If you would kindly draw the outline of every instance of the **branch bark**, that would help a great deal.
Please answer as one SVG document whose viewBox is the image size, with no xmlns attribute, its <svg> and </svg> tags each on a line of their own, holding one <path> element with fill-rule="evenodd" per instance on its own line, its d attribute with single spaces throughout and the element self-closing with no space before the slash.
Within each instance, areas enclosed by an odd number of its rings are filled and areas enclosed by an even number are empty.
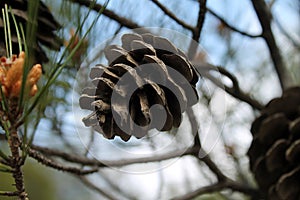
<svg viewBox="0 0 300 200">
<path fill-rule="evenodd" d="M 208 154 L 202 149 L 201 148 L 201 153 L 205 155 L 204 157 L 199 157 L 199 155 L 195 156 L 196 157 L 201 161 L 205 163 L 209 168 L 216 176 L 219 182 L 222 182 L 229 179 L 222 173 L 222 172 L 214 162 L 215 161 L 212 161 L 209 155 L 210 154 Z"/>
<path fill-rule="evenodd" d="M 59 157 L 69 162 L 85 165 L 83 166 L 91 166 L 106 167 L 106 166 L 113 167 L 119 167 L 133 164 L 142 163 L 157 162 L 187 155 L 197 154 L 199 151 L 199 147 L 193 147 L 186 149 L 176 150 L 162 154 L 153 156 L 138 158 L 131 159 L 115 160 L 117 161 L 106 160 L 100 161 L 102 160 L 90 159 L 85 157 L 81 157 L 77 155 L 73 155 L 57 150 L 47 148 L 34 145 L 32 145 L 31 148 L 45 155 L 49 155 Z"/>
<path fill-rule="evenodd" d="M 252 188 L 248 186 L 230 179 L 231 178 L 227 177 L 210 157 L 203 149 L 199 149 L 202 150 L 197 153 L 199 154 L 194 154 L 195 157 L 200 161 L 204 162 L 209 168 L 216 176 L 218 181 L 214 184 L 204 187 L 202 187 L 194 191 L 188 193 L 179 197 L 173 198 L 173 200 L 188 200 L 203 194 L 207 194 L 215 192 L 224 190 L 225 189 L 230 189 L 234 191 L 240 192 L 244 194 L 248 195 L 255 199 L 258 199 L 260 194 L 258 190 L 254 188 Z M 202 158 L 201 155 L 206 155 Z"/>
<path fill-rule="evenodd" d="M 19 196 L 19 192 L 17 191 L 12 192 L 8 191 L 0 191 L 0 196 L 9 196 L 7 197 Z"/>
<path fill-rule="evenodd" d="M 98 187 L 87 179 L 86 177 L 82 176 L 77 176 L 77 178 L 79 178 L 81 182 L 89 188 L 95 191 L 109 199 L 118 199 L 115 196 L 103 190 L 102 188 Z"/>
<path fill-rule="evenodd" d="M 222 67 L 217 67 L 207 63 L 196 63 L 194 62 L 193 64 L 195 68 L 200 75 L 201 76 L 206 78 L 213 82 L 215 85 L 225 91 L 232 96 L 248 104 L 255 109 L 260 110 L 264 109 L 264 105 L 263 105 L 255 99 L 251 97 L 251 96 L 240 89 L 237 78 L 231 73 L 224 68 Z M 223 83 L 217 78 L 210 74 L 211 69 L 212 70 L 218 72 L 223 75 L 224 75 L 230 79 L 232 83 L 232 87 L 227 86 Z"/>
<path fill-rule="evenodd" d="M 171 200 L 188 200 L 201 195 L 221 191 L 225 189 L 232 189 L 230 190 L 241 192 L 250 196 L 256 199 L 260 198 L 259 197 L 259 192 L 255 189 L 248 186 L 243 185 L 232 181 L 225 181 L 221 182 L 218 182 L 214 184 L 204 187 L 202 187 L 198 189 L 186 194 L 179 197 L 176 197 Z"/>
<path fill-rule="evenodd" d="M 126 27 L 130 29 L 142 28 L 141 26 L 134 22 L 124 17 L 122 17 L 118 15 L 114 12 L 108 9 L 105 9 L 102 14 L 117 22 L 123 26 Z M 102 5 L 98 3 L 94 3 L 93 1 L 87 0 L 70 0 L 68 1 L 76 3 L 78 4 L 92 9 L 98 12 L 104 7 Z"/>
<path fill-rule="evenodd" d="M 49 167 L 56 169 L 60 171 L 63 171 L 71 173 L 78 175 L 85 175 L 97 172 L 98 170 L 98 168 L 94 168 L 92 169 L 86 170 L 79 168 L 64 166 L 46 157 L 40 153 L 32 149 L 28 149 L 28 155 L 36 160 L 42 164 Z"/>
<path fill-rule="evenodd" d="M 293 38 L 292 35 L 291 36 L 285 28 L 280 22 L 279 19 L 278 19 L 274 17 L 273 16 L 274 21 L 279 29 L 286 37 L 286 38 L 290 40 L 294 47 L 298 49 L 299 51 L 300 49 L 300 43 Z"/>
<path fill-rule="evenodd" d="M 240 34 L 251 38 L 255 38 L 262 37 L 262 35 L 260 34 L 253 35 L 246 32 L 238 29 L 228 23 L 225 19 L 220 16 L 215 12 L 209 8 L 207 8 L 207 11 L 222 22 L 224 25 L 233 31 L 234 31 Z"/>
<path fill-rule="evenodd" d="M 190 44 L 188 52 L 188 57 L 192 60 L 195 55 L 197 50 L 198 44 L 202 30 L 205 19 L 205 15 L 207 10 L 206 5 L 206 0 L 198 0 L 199 4 L 199 10 L 197 24 L 194 30 L 193 29 L 193 34 L 192 39 L 193 39 Z M 195 42 L 196 41 L 198 42 Z"/>
<path fill-rule="evenodd" d="M 264 39 L 268 47 L 273 64 L 276 72 L 278 76 L 281 87 L 284 89 L 291 85 L 291 80 L 292 80 L 288 73 L 284 64 L 282 56 L 278 47 L 275 40 L 271 27 L 271 23 L 272 17 L 270 12 L 264 0 L 252 0 L 252 3 L 262 28 L 262 36 Z"/>
<path fill-rule="evenodd" d="M 19 137 L 17 131 L 14 127 L 10 127 L 12 128 L 9 131 L 9 135 L 8 142 L 9 146 L 12 156 L 10 159 L 9 164 L 10 166 L 13 170 L 12 174 L 15 182 L 15 186 L 17 190 L 19 199 L 21 200 L 25 200 L 28 199 L 28 195 L 25 191 L 24 181 L 23 174 L 21 168 L 24 163 L 19 153 L 20 144 Z"/>
<path fill-rule="evenodd" d="M 183 27 L 191 31 L 194 31 L 195 29 L 194 27 L 186 23 L 182 20 L 181 20 L 173 13 L 157 0 L 150 0 L 155 4 L 168 16 Z"/>
</svg>

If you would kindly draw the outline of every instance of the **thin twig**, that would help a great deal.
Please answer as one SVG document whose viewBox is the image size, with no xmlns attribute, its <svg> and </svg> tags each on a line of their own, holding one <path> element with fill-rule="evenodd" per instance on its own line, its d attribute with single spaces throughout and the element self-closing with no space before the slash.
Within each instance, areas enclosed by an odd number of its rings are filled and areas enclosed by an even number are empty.
<svg viewBox="0 0 300 200">
<path fill-rule="evenodd" d="M 205 19 L 205 15 L 207 10 L 206 5 L 206 0 L 198 0 L 199 4 L 199 11 L 198 15 L 197 24 L 194 30 L 193 29 L 193 34 L 192 39 L 193 39 L 190 44 L 188 51 L 188 56 L 191 60 L 195 55 L 197 50 L 198 44 L 202 30 Z"/>
<path fill-rule="evenodd" d="M 275 40 L 271 27 L 271 21 L 272 17 L 270 12 L 264 0 L 252 0 L 252 3 L 262 28 L 262 36 L 267 44 L 273 63 L 276 72 L 282 89 L 286 89 L 291 83 L 292 78 L 289 75 L 285 67 L 282 56 L 278 47 Z"/>
<path fill-rule="evenodd" d="M 90 150 L 92 147 L 94 143 L 95 137 L 94 131 L 91 127 L 89 131 L 90 136 L 89 141 L 86 147 L 84 154 L 85 157 L 87 157 L 90 151 Z"/>
<path fill-rule="evenodd" d="M 200 139 L 198 133 L 198 123 L 196 119 L 196 117 L 192 109 L 190 107 L 187 111 L 188 116 L 190 121 L 193 132 L 193 133 L 197 133 L 194 137 L 194 147 L 199 149 L 199 151 L 198 152 L 193 154 L 194 156 L 206 164 L 210 169 L 216 176 L 218 180 L 219 181 L 223 181 L 227 179 L 227 178 L 222 172 L 210 158 L 207 152 L 203 149 L 201 147 Z"/>
<path fill-rule="evenodd" d="M 98 168 L 91 169 L 87 170 L 85 170 L 78 168 L 66 166 L 64 166 L 46 157 L 40 153 L 34 150 L 29 148 L 28 151 L 28 155 L 33 158 L 39 162 L 44 165 L 58 170 L 61 171 L 69 172 L 78 175 L 85 175 L 97 172 L 98 170 Z"/>
<path fill-rule="evenodd" d="M 201 161 L 205 163 L 208 167 L 216 176 L 219 182 L 226 181 L 224 180 L 229 180 L 229 178 L 223 174 L 223 173 L 218 167 L 215 163 L 216 162 L 212 161 L 208 153 L 205 152 L 205 150 L 201 149 L 201 154 L 206 156 L 202 157 L 199 157 L 199 155 L 193 155 L 196 157 Z"/>
<path fill-rule="evenodd" d="M 109 193 L 103 190 L 102 188 L 98 187 L 88 180 L 86 177 L 82 176 L 75 176 L 81 180 L 81 182 L 91 189 L 97 192 L 103 196 L 111 200 L 114 200 L 119 199 L 117 198 L 112 194 Z"/>
<path fill-rule="evenodd" d="M 201 145 L 198 131 L 199 127 L 194 111 L 193 112 L 192 108 L 188 107 L 187 110 L 187 115 L 189 119 L 191 126 L 192 135 L 193 134 L 196 134 L 192 136 L 194 137 L 194 147 L 201 147 Z"/>
<path fill-rule="evenodd" d="M 117 22 L 123 26 L 132 29 L 141 28 L 141 26 L 134 22 L 124 17 L 122 17 L 118 15 L 114 12 L 108 9 L 105 9 L 102 14 Z M 98 3 L 94 3 L 93 1 L 87 0 L 68 0 L 71 2 L 77 3 L 80 5 L 85 6 L 94 10 L 98 12 L 104 7 L 102 5 Z"/>
<path fill-rule="evenodd" d="M 0 191 L 0 196 L 11 196 L 9 197 L 15 196 L 19 196 L 19 192 L 17 191 L 12 192 L 8 191 Z"/>
<path fill-rule="evenodd" d="M 132 199 L 136 199 L 134 195 L 130 194 L 130 191 L 126 190 L 128 189 L 126 188 L 123 190 L 120 188 L 119 181 L 115 179 L 115 177 L 105 171 L 99 171 L 98 175 L 106 182 L 107 186 L 111 188 L 111 192 L 116 192 L 120 194 L 121 197 L 122 195 L 123 200 L 127 199 L 132 200 Z"/>
<path fill-rule="evenodd" d="M 173 13 L 157 0 L 151 0 L 154 4 L 158 6 L 164 13 L 176 22 L 183 27 L 191 31 L 194 31 L 195 29 L 194 27 L 186 23 L 182 20 L 180 19 Z"/>
<path fill-rule="evenodd" d="M 247 103 L 254 108 L 258 110 L 262 110 L 265 106 L 263 105 L 255 99 L 251 97 L 251 96 L 240 89 L 237 79 L 234 75 L 222 67 L 217 67 L 207 63 L 193 63 L 195 68 L 197 71 L 201 76 L 206 78 L 213 82 L 215 85 L 227 92 L 227 93 L 240 100 Z M 227 86 L 220 81 L 220 80 L 209 73 L 210 70 L 216 71 L 229 78 L 232 82 L 232 87 Z"/>
<path fill-rule="evenodd" d="M 255 109 L 260 110 L 261 110 L 265 107 L 263 105 L 253 98 L 248 94 L 244 92 L 240 89 L 235 88 L 226 86 L 222 83 L 216 78 L 208 73 L 203 73 L 203 76 L 207 78 L 211 81 L 217 86 L 222 89 L 235 98 L 247 103 Z"/>
<path fill-rule="evenodd" d="M 245 185 L 231 181 L 225 181 L 221 182 L 218 182 L 214 184 L 204 187 L 202 187 L 194 191 L 188 193 L 179 197 L 176 197 L 171 200 L 188 200 L 201 195 L 221 191 L 225 189 L 232 189 L 233 191 L 237 191 L 250 196 L 254 198 L 258 199 L 259 195 L 258 191 L 255 189 Z"/>
<path fill-rule="evenodd" d="M 299 50 L 300 50 L 300 43 L 295 40 L 286 30 L 282 25 L 277 18 L 273 17 L 274 20 L 279 29 L 291 42 L 294 46 L 296 48 Z"/>
<path fill-rule="evenodd" d="M 207 8 L 207 11 L 222 22 L 225 26 L 233 31 L 234 31 L 240 34 L 251 38 L 255 38 L 262 37 L 262 35 L 260 34 L 250 34 L 244 31 L 242 31 L 231 25 L 223 18 L 215 12 L 209 8 Z"/>
<path fill-rule="evenodd" d="M 82 164 L 86 166 L 111 167 L 119 167 L 127 165 L 135 164 L 139 163 L 160 162 L 158 161 L 166 160 L 179 157 L 182 156 L 194 154 L 199 152 L 199 147 L 195 148 L 196 147 L 192 147 L 187 149 L 176 150 L 162 154 L 139 158 L 129 159 L 122 159 L 114 161 L 108 160 L 103 161 L 105 160 L 100 161 L 95 159 L 85 158 L 87 157 L 81 157 L 77 155 L 73 155 L 57 150 L 47 148 L 34 145 L 32 145 L 31 148 L 44 154 L 45 155 L 57 156 L 67 161 L 75 163 Z"/>
</svg>

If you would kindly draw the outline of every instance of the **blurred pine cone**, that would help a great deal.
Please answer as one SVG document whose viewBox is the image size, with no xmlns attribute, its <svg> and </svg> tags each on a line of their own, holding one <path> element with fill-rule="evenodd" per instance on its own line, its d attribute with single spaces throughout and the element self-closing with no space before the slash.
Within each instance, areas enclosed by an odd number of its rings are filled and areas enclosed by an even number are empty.
<svg viewBox="0 0 300 200">
<path fill-rule="evenodd" d="M 198 101 L 198 96 L 195 87 L 198 77 L 193 67 L 183 52 L 181 51 L 165 38 L 154 36 L 150 34 L 125 34 L 122 38 L 122 47 L 113 45 L 105 49 L 105 54 L 110 66 L 97 65 L 90 71 L 90 77 L 95 87 L 85 88 L 80 98 L 80 107 L 83 109 L 93 110 L 91 114 L 83 119 L 84 125 L 92 127 L 101 133 L 107 138 L 111 139 L 118 135 L 126 142 L 133 135 L 139 138 L 144 136 L 149 129 L 155 128 L 162 131 L 167 131 L 174 127 L 178 127 L 181 122 L 181 114 L 185 111 L 186 107 L 194 104 Z M 150 108 L 154 105 L 160 105 L 160 108 L 165 110 L 166 120 L 163 121 L 160 114 L 154 113 Z M 149 127 L 138 129 L 134 128 L 133 122 L 140 127 Z M 128 105 L 123 103 L 125 99 L 130 99 Z M 126 74 L 132 82 L 124 79 Z M 112 93 L 116 93 L 116 96 L 112 98 Z M 164 84 L 158 81 L 164 79 Z M 139 66 L 145 66 L 143 69 Z M 174 73 L 175 69 L 178 74 Z M 134 92 L 130 91 L 134 88 Z"/>
<path fill-rule="evenodd" d="M 40 45 L 43 45 L 53 50 L 59 50 L 63 44 L 63 40 L 58 37 L 54 32 L 61 27 L 56 20 L 55 20 L 50 11 L 44 3 L 40 1 L 38 10 L 37 25 L 37 42 L 34 46 L 35 54 L 35 63 L 41 63 L 48 62 L 48 58 L 46 54 Z M 25 32 L 26 26 L 28 19 L 28 15 L 27 8 L 28 0 L 0 0 L 0 7 L 1 9 L 5 7 L 5 4 L 12 8 L 12 11 L 16 19 L 17 23 L 21 23 Z M 7 57 L 6 53 L 4 29 L 3 18 L 2 14 L 0 14 L 0 57 L 5 56 Z M 15 26 L 11 17 L 10 19 L 10 28 L 12 36 L 12 46 L 13 54 L 19 55 L 18 41 Z"/>
<path fill-rule="evenodd" d="M 271 200 L 300 200 L 300 87 L 295 87 L 289 89 L 284 92 L 282 97 L 271 100 L 262 112 L 262 115 L 254 121 L 251 131 L 254 138 L 248 153 L 250 160 L 250 167 L 254 174 L 262 194 L 263 198 Z"/>
</svg>

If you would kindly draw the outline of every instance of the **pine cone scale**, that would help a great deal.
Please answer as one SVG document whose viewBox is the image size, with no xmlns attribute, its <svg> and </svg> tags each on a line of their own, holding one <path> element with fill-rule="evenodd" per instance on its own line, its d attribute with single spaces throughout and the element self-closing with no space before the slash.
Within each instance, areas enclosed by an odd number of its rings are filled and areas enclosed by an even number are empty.
<svg viewBox="0 0 300 200">
<path fill-rule="evenodd" d="M 192 81 L 193 77 L 194 77 L 193 74 L 192 68 L 188 62 L 181 56 L 176 54 L 165 54 L 161 56 L 164 63 L 166 63 L 166 65 L 170 66 L 182 74 L 189 82 Z M 184 66 L 186 67 L 181 67 Z"/>
<path fill-rule="evenodd" d="M 276 190 L 278 195 L 281 199 L 288 200 L 298 200 L 300 196 L 300 187 L 299 189 L 300 181 L 300 166 L 289 173 L 286 174 L 281 177 L 278 182 L 276 186 Z"/>
<path fill-rule="evenodd" d="M 283 139 L 279 139 L 270 147 L 266 154 L 266 164 L 268 171 L 276 173 L 278 171 L 280 171 L 285 168 L 285 162 L 287 161 L 285 155 L 285 151 L 287 150 L 289 143 L 287 140 Z"/>
<path fill-rule="evenodd" d="M 300 140 L 296 140 L 296 141 L 292 143 L 290 147 L 286 150 L 286 155 L 285 155 L 287 160 L 292 163 L 294 162 L 295 163 L 299 163 L 300 161 Z"/>
<path fill-rule="evenodd" d="M 288 121 L 285 116 L 281 113 L 279 113 L 262 121 L 261 127 L 259 131 L 258 137 L 260 141 L 264 141 L 267 147 L 274 143 L 277 139 L 284 138 L 285 136 L 288 137 L 285 134 L 288 129 Z"/>
<path fill-rule="evenodd" d="M 135 34 L 126 34 L 122 36 L 121 40 L 122 42 L 122 46 L 125 50 L 129 51 L 133 50 L 132 49 L 131 43 L 134 41 L 143 41 L 143 39 L 141 35 Z"/>
<path fill-rule="evenodd" d="M 292 122 L 290 124 L 290 129 L 292 137 L 293 140 L 300 139 L 300 117 L 298 118 Z M 300 114 L 300 111 L 299 112 Z"/>
</svg>

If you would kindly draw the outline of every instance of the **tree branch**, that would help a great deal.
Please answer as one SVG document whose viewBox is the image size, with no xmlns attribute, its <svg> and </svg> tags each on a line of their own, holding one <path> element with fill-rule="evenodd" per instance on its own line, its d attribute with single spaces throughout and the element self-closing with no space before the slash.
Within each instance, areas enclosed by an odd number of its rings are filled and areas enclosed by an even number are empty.
<svg viewBox="0 0 300 200">
<path fill-rule="evenodd" d="M 181 20 L 173 13 L 169 10 L 157 0 L 151 0 L 154 4 L 158 6 L 164 13 L 176 22 L 183 27 L 191 31 L 194 31 L 195 29 L 194 27 L 186 23 L 182 20 Z"/>
<path fill-rule="evenodd" d="M 100 161 L 95 159 L 91 159 L 84 157 L 80 157 L 77 155 L 73 155 L 57 150 L 47 148 L 34 145 L 31 146 L 32 151 L 33 149 L 42 153 L 45 155 L 57 156 L 69 162 L 81 164 L 87 166 L 93 166 L 104 167 L 108 166 L 115 167 L 119 167 L 133 164 L 142 163 L 157 162 L 187 155 L 196 154 L 199 152 L 199 147 L 192 147 L 187 149 L 177 150 L 159 155 L 152 156 L 139 158 L 129 159 L 118 160 L 114 161 L 108 160 L 104 161 Z"/>
<path fill-rule="evenodd" d="M 19 192 L 17 191 L 12 192 L 8 191 L 0 191 L 0 196 L 11 196 L 9 197 L 15 196 L 19 196 Z"/>
<path fill-rule="evenodd" d="M 11 127 L 9 131 L 9 135 L 8 142 L 10 150 L 12 155 L 9 161 L 9 165 L 13 170 L 12 176 L 13 176 L 15 182 L 15 186 L 17 190 L 19 199 L 22 200 L 26 200 L 28 197 L 28 195 L 25 190 L 23 173 L 21 168 L 24 163 L 22 158 L 19 153 L 20 142 L 19 138 L 18 133 L 15 127 Z"/>
<path fill-rule="evenodd" d="M 234 31 L 240 34 L 251 38 L 255 38 L 262 37 L 262 34 L 258 34 L 254 35 L 248 33 L 240 30 L 236 28 L 231 25 L 223 18 L 216 13 L 212 10 L 209 8 L 207 8 L 207 11 L 222 22 L 224 25 L 233 31 Z"/>
<path fill-rule="evenodd" d="M 195 55 L 197 50 L 198 44 L 200 37 L 203 26 L 205 19 L 205 15 L 207 10 L 206 5 L 206 0 L 198 0 L 199 4 L 199 10 L 197 24 L 194 30 L 193 29 L 193 34 L 192 39 L 193 39 L 190 44 L 188 52 L 188 57 L 192 60 Z M 196 41 L 198 42 L 195 42 Z"/>
<path fill-rule="evenodd" d="M 199 157 L 199 155 L 195 155 L 195 157 L 196 157 L 201 161 L 205 163 L 209 168 L 216 176 L 219 182 L 221 182 L 228 179 L 222 172 L 218 167 L 211 159 L 209 155 L 210 154 L 208 154 L 202 149 L 201 148 L 201 152 L 198 152 L 206 156 L 202 157 Z"/>
<path fill-rule="evenodd" d="M 273 33 L 271 29 L 271 21 L 272 17 L 270 12 L 264 0 L 252 0 L 252 3 L 262 28 L 262 36 L 267 44 L 273 63 L 276 72 L 278 76 L 281 87 L 284 89 L 291 85 L 291 80 L 292 80 L 288 73 L 286 69 L 279 49 L 276 43 Z"/>
<path fill-rule="evenodd" d="M 108 9 L 105 9 L 102 14 L 111 19 L 117 22 L 123 26 L 128 28 L 131 29 L 141 28 L 141 26 L 134 22 L 124 17 L 122 17 L 118 15 L 114 12 Z M 68 0 L 71 2 L 78 3 L 78 4 L 92 9 L 98 12 L 104 7 L 102 5 L 98 3 L 94 3 L 93 1 L 87 0 Z"/>
<path fill-rule="evenodd" d="M 248 195 L 256 199 L 258 199 L 259 195 L 259 192 L 255 189 L 248 186 L 242 185 L 242 184 L 231 181 L 225 181 L 221 182 L 218 182 L 214 184 L 204 187 L 202 187 L 194 191 L 188 193 L 179 197 L 176 197 L 171 200 L 188 200 L 201 195 L 221 191 L 225 189 L 232 189 L 233 191 L 237 191 Z"/>
<path fill-rule="evenodd" d="M 278 27 L 281 32 L 289 39 L 296 49 L 297 48 L 299 51 L 300 49 L 300 43 L 295 40 L 286 30 L 282 25 L 277 18 L 273 17 L 274 21 Z"/>
<path fill-rule="evenodd" d="M 224 68 L 222 67 L 217 67 L 207 63 L 196 63 L 194 62 L 193 64 L 198 73 L 202 76 L 210 80 L 211 81 L 217 86 L 225 91 L 232 96 L 242 101 L 247 103 L 254 108 L 258 110 L 262 110 L 265 106 L 240 89 L 238 82 L 236 77 Z M 210 70 L 216 71 L 229 78 L 232 82 L 232 87 L 227 86 L 220 81 L 220 80 L 209 73 Z"/>
<path fill-rule="evenodd" d="M 109 199 L 119 199 L 117 198 L 113 195 L 105 191 L 99 187 L 98 187 L 88 180 L 86 177 L 82 176 L 77 176 L 77 178 L 79 178 L 83 184 L 87 186 L 89 188 L 97 192 L 105 197 Z"/>
<path fill-rule="evenodd" d="M 200 161 L 204 162 L 209 168 L 216 176 L 219 182 L 223 181 L 228 179 L 217 166 L 211 159 L 208 154 L 205 150 L 201 148 L 201 144 L 198 131 L 198 123 L 194 114 L 193 110 L 190 107 L 187 111 L 187 114 L 191 124 L 192 129 L 192 133 L 196 133 L 196 135 L 194 135 L 194 148 L 198 148 L 200 150 L 192 155 L 197 158 Z"/>
<path fill-rule="evenodd" d="M 187 111 L 187 115 L 189 119 L 191 126 L 191 128 L 192 134 L 196 134 L 192 136 L 194 137 L 194 147 L 201 147 L 201 144 L 198 131 L 199 127 L 199 125 L 196 118 L 194 111 L 193 112 L 192 108 L 188 107 L 186 113 Z"/>
<path fill-rule="evenodd" d="M 44 165 L 58 170 L 61 171 L 69 172 L 78 175 L 85 175 L 97 172 L 98 170 L 98 168 L 96 168 L 88 170 L 84 170 L 79 168 L 64 166 L 58 163 L 57 163 L 50 159 L 46 157 L 40 153 L 32 149 L 28 149 L 28 155 L 33 158 L 39 162 Z"/>
</svg>

